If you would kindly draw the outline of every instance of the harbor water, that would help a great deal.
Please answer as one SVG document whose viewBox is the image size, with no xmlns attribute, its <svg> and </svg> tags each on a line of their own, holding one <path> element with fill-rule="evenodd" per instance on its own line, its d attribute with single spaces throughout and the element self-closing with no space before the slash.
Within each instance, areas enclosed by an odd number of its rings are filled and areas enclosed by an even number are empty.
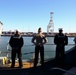
<svg viewBox="0 0 76 75">
<path fill-rule="evenodd" d="M 32 59 L 34 56 L 34 52 L 33 54 L 35 47 L 31 42 L 32 37 L 23 37 L 24 41 L 24 44 L 22 48 L 22 59 Z M 55 56 L 56 45 L 54 45 L 54 37 L 47 37 L 48 41 L 49 42 L 44 45 L 44 51 L 45 49 L 44 53 L 44 57 L 45 59 L 54 58 Z M 7 42 L 9 41 L 10 37 L 11 36 L 1 36 L 0 39 L 0 52 L 6 52 L 7 50 Z M 74 37 L 68 37 L 68 44 L 69 45 L 65 46 L 65 51 L 67 51 L 74 46 L 74 40 L 73 42 Z M 6 53 L 0 53 L 0 56 L 6 56 Z M 11 56 L 10 52 L 9 55 L 8 53 L 9 57 Z M 11 52 L 11 47 L 9 51 Z"/>
</svg>

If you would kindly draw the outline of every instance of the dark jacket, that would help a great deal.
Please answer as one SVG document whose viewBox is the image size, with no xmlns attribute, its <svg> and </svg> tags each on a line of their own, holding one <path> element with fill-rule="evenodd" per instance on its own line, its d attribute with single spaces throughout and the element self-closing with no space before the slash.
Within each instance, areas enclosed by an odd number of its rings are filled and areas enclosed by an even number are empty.
<svg viewBox="0 0 76 75">
<path fill-rule="evenodd" d="M 23 39 L 21 35 L 15 36 L 17 35 L 12 35 L 14 36 L 11 36 L 9 43 L 12 48 L 14 47 L 15 48 L 21 48 L 23 45 Z"/>
<path fill-rule="evenodd" d="M 59 34 L 55 35 L 54 42 L 56 45 L 61 45 L 61 44 L 65 46 L 66 45 L 68 44 L 68 37 L 62 33 L 62 34 L 57 33 Z"/>
</svg>

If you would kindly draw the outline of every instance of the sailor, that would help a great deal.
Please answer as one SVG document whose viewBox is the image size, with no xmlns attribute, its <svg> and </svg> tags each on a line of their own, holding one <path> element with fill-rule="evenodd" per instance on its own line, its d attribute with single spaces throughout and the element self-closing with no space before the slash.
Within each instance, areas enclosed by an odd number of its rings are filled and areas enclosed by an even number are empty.
<svg viewBox="0 0 76 75">
<path fill-rule="evenodd" d="M 22 36 L 21 36 L 19 31 L 17 29 L 12 37 L 11 35 L 11 37 L 9 43 L 12 49 L 11 53 L 11 57 L 12 61 L 11 67 L 14 68 L 15 64 L 15 62 L 16 54 L 17 54 L 19 61 L 19 67 L 21 68 L 23 66 L 22 61 L 22 56 L 21 49 L 23 45 L 24 41 L 23 43 L 23 39 Z"/>
<path fill-rule="evenodd" d="M 76 36 L 75 36 L 73 42 L 74 40 L 75 45 L 76 43 Z"/>
<path fill-rule="evenodd" d="M 74 64 L 76 67 L 76 34 L 73 40 L 75 44 L 75 47 L 73 52 L 74 58 Z"/>
<path fill-rule="evenodd" d="M 63 29 L 61 28 L 59 28 L 59 33 L 55 35 L 54 40 L 54 42 L 56 46 L 56 58 L 57 62 L 59 60 L 61 59 L 62 60 L 64 59 L 65 52 L 64 54 L 65 50 L 65 45 L 69 44 L 68 43 L 68 37 L 67 36 L 63 34 Z M 60 59 L 59 59 L 59 58 L 60 58 Z"/>
<path fill-rule="evenodd" d="M 45 36 L 45 35 L 42 34 L 42 29 L 40 27 L 38 30 L 38 34 L 35 34 L 37 35 L 32 38 L 32 43 L 34 43 L 35 47 L 35 55 L 34 64 L 34 68 L 37 66 L 39 54 L 40 52 L 41 62 L 41 66 L 44 67 L 44 44 L 47 43 L 48 40 L 47 39 Z"/>
</svg>

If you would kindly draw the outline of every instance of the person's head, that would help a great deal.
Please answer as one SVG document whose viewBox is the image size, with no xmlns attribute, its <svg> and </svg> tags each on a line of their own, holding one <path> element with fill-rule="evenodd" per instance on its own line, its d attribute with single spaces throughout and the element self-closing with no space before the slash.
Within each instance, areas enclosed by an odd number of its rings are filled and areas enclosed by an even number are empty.
<svg viewBox="0 0 76 75">
<path fill-rule="evenodd" d="M 63 31 L 63 29 L 61 28 L 59 28 L 59 33 L 62 33 Z"/>
<path fill-rule="evenodd" d="M 15 29 L 14 34 L 18 34 L 18 30 L 16 30 Z"/>
<path fill-rule="evenodd" d="M 14 33 L 16 35 L 20 35 L 20 32 L 17 30 L 15 30 Z"/>
<path fill-rule="evenodd" d="M 38 30 L 38 33 L 42 32 L 42 29 L 40 27 Z"/>
</svg>

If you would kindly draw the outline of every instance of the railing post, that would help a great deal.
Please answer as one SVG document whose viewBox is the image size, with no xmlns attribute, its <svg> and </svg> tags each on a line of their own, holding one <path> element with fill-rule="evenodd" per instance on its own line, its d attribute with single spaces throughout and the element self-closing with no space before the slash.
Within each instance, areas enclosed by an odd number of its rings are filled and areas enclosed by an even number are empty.
<svg viewBox="0 0 76 75">
<path fill-rule="evenodd" d="M 7 41 L 6 52 L 6 56 L 8 59 L 8 55 L 9 45 L 9 41 Z"/>
</svg>

